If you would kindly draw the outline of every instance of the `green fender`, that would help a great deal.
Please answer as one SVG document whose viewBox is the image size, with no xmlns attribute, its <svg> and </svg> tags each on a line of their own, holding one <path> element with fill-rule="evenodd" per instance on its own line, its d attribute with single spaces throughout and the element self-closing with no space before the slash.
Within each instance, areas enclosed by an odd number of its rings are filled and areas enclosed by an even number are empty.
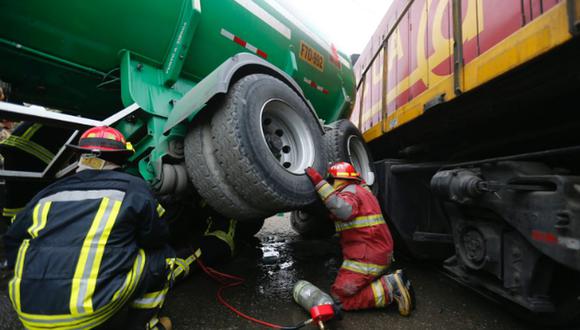
<svg viewBox="0 0 580 330">
<path fill-rule="evenodd" d="M 304 95 L 302 90 L 295 81 L 286 73 L 277 67 L 255 55 L 247 53 L 240 53 L 228 59 L 196 85 L 180 99 L 175 103 L 173 108 L 170 113 L 163 129 L 163 133 L 166 134 L 173 128 L 187 120 L 190 121 L 201 111 L 210 100 L 219 94 L 226 94 L 233 83 L 239 79 L 250 74 L 261 73 L 269 74 L 279 79 L 285 83 L 299 95 L 308 107 L 310 111 L 319 124 L 321 131 L 324 132 L 323 127 L 312 105 Z"/>
</svg>

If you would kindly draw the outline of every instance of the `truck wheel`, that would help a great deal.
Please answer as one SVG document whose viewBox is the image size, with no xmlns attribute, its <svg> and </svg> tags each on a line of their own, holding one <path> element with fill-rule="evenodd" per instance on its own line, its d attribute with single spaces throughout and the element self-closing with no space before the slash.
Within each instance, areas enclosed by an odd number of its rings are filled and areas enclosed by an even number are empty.
<svg viewBox="0 0 580 330">
<path fill-rule="evenodd" d="M 317 197 L 310 181 L 304 173 L 306 167 L 311 166 L 324 173 L 326 164 L 326 156 L 322 134 L 316 119 L 302 99 L 288 86 L 274 77 L 263 74 L 255 74 L 243 78 L 234 84 L 226 96 L 222 107 L 217 110 L 211 121 L 211 132 L 216 149 L 215 156 L 225 175 L 226 180 L 240 196 L 242 196 L 256 208 L 266 211 L 270 214 L 301 208 L 315 201 Z"/>
<path fill-rule="evenodd" d="M 378 185 L 373 185 L 374 181 L 374 173 L 373 160 L 360 132 L 349 120 L 339 120 L 329 125 L 324 138 L 329 161 L 333 162 L 346 161 L 351 163 L 375 193 Z M 331 236 L 335 231 L 331 221 L 324 206 L 319 202 L 303 210 L 292 212 L 291 219 L 293 229 L 302 236 L 309 238 L 318 238 Z"/>
<path fill-rule="evenodd" d="M 332 162 L 346 161 L 352 164 L 369 186 L 373 186 L 375 180 L 374 173 L 373 159 L 363 138 L 357 127 L 348 120 L 344 119 L 331 123 L 324 137 L 329 159 Z"/>
<path fill-rule="evenodd" d="M 233 187 L 226 182 L 226 175 L 215 157 L 215 148 L 212 141 L 210 129 L 210 124 L 208 118 L 200 118 L 190 129 L 184 141 L 185 152 L 186 158 L 185 159 L 188 175 L 199 195 L 203 197 L 214 209 L 227 216 L 233 217 L 238 220 L 251 219 L 269 216 L 263 211 L 253 207 L 233 190 Z"/>
<path fill-rule="evenodd" d="M 318 212 L 311 210 L 307 212 L 301 210 L 291 211 L 290 219 L 292 228 L 304 238 L 327 238 L 331 236 L 335 233 L 334 225 L 328 215 L 322 212 Z M 323 208 L 322 204 L 320 207 Z"/>
</svg>

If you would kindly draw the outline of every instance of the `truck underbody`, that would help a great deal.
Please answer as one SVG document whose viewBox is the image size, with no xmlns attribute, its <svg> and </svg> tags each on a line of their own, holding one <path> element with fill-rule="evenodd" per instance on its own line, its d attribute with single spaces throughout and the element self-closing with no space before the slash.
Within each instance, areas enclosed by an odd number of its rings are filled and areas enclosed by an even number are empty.
<svg viewBox="0 0 580 330">
<path fill-rule="evenodd" d="M 573 41 L 475 90 L 429 110 L 419 118 L 370 143 L 376 163 L 381 203 L 404 250 L 415 258 L 444 261 L 444 268 L 453 278 L 469 287 L 513 304 L 552 324 L 578 321 L 580 302 L 580 287 L 577 280 L 580 275 L 580 212 L 579 204 L 580 164 L 580 147 L 577 136 L 580 126 L 580 115 L 576 110 L 580 88 L 580 41 Z"/>
</svg>

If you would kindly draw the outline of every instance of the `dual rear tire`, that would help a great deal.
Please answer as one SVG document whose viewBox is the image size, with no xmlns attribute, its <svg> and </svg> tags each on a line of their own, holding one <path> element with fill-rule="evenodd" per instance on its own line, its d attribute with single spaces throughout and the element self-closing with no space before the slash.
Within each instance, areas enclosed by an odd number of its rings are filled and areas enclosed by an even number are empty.
<svg viewBox="0 0 580 330">
<path fill-rule="evenodd" d="M 327 151 L 327 157 L 332 163 L 336 162 L 345 161 L 351 163 L 368 185 L 375 191 L 373 160 L 361 134 L 357 127 L 348 120 L 344 119 L 335 122 L 328 126 L 324 137 L 325 147 Z M 328 237 L 334 234 L 334 226 L 332 220 L 328 217 L 328 212 L 323 204 L 319 200 L 305 209 L 293 211 L 291 215 L 291 224 L 294 230 L 305 238 L 321 238 Z"/>
<path fill-rule="evenodd" d="M 186 164 L 189 176 L 198 193 L 216 210 L 224 215 L 241 221 L 267 217 L 276 213 L 302 208 L 316 201 L 317 197 L 308 178 L 304 173 L 305 168 L 311 166 L 324 173 L 326 169 L 327 159 L 322 132 L 320 126 L 301 97 L 284 83 L 270 75 L 254 74 L 243 78 L 236 82 L 214 109 L 209 111 L 192 126 L 185 139 Z"/>
</svg>

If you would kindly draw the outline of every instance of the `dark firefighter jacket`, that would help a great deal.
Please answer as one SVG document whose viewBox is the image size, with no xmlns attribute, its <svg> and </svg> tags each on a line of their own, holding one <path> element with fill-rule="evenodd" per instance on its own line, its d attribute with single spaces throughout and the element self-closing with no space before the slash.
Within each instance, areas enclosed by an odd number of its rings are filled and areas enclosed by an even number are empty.
<svg viewBox="0 0 580 330">
<path fill-rule="evenodd" d="M 85 170 L 48 186 L 33 198 L 17 216 L 15 221 L 5 236 L 6 253 L 9 265 L 14 267 L 14 277 L 9 284 L 9 293 L 12 303 L 24 325 L 28 328 L 47 328 L 56 327 L 85 328 L 100 324 L 119 310 L 128 300 L 134 292 L 146 267 L 154 267 L 147 264 L 146 250 L 164 247 L 168 237 L 168 228 L 161 218 L 164 212 L 143 180 L 121 172 Z"/>
</svg>

